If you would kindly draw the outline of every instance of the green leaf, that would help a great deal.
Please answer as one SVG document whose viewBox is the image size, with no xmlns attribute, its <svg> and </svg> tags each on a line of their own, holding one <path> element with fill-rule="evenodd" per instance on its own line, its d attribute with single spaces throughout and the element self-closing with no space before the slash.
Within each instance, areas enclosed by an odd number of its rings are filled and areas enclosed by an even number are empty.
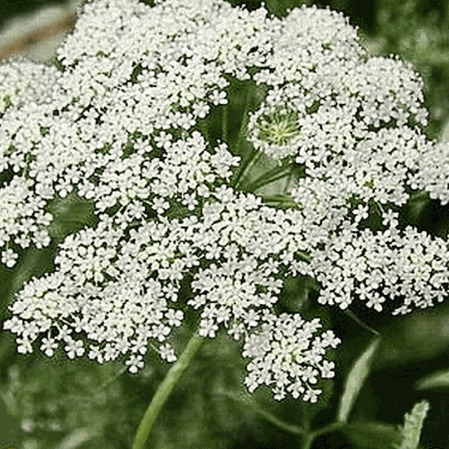
<svg viewBox="0 0 449 449">
<path fill-rule="evenodd" d="M 369 422 L 357 423 L 348 424 L 341 428 L 342 433 L 348 438 L 353 446 L 359 449 L 367 449 L 392 448 L 398 445 L 401 440 L 401 431 L 396 427 L 388 424 L 377 422 Z"/>
<path fill-rule="evenodd" d="M 438 388 L 449 388 L 449 369 L 447 370 L 441 370 L 426 376 L 417 382 L 416 387 L 419 390 L 424 390 Z"/>
<path fill-rule="evenodd" d="M 341 422 L 347 422 L 350 413 L 364 383 L 369 373 L 373 357 L 377 349 L 380 339 L 376 338 L 360 356 L 355 362 L 348 375 L 340 402 L 337 416 L 337 420 Z"/>
<path fill-rule="evenodd" d="M 426 401 L 421 401 L 414 406 L 411 412 L 405 415 L 405 420 L 404 425 L 402 429 L 402 439 L 401 443 L 398 447 L 398 449 L 418 449 L 421 432 L 424 420 L 426 418 L 429 407 L 429 403 Z"/>
</svg>

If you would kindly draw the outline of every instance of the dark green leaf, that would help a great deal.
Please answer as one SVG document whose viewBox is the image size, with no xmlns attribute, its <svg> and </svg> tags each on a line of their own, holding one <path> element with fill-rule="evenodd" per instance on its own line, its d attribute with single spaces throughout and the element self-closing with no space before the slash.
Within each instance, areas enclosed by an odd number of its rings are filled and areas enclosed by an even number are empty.
<svg viewBox="0 0 449 449">
<path fill-rule="evenodd" d="M 343 422 L 347 422 L 350 413 L 364 382 L 368 376 L 372 361 L 374 355 L 378 346 L 380 339 L 376 338 L 360 356 L 353 365 L 348 375 L 342 396 L 340 402 L 337 417 L 338 421 Z"/>
<path fill-rule="evenodd" d="M 423 390 L 439 388 L 449 388 L 449 369 L 447 370 L 442 370 L 431 374 L 426 376 L 418 381 L 416 387 L 419 390 Z"/>
</svg>

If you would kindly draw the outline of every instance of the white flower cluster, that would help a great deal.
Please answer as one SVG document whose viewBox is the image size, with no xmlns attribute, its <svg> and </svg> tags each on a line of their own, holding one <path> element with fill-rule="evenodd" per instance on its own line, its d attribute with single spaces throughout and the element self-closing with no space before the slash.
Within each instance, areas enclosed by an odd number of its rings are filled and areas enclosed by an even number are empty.
<svg viewBox="0 0 449 449">
<path fill-rule="evenodd" d="M 391 206 L 399 207 L 404 205 L 410 197 L 410 186 L 421 161 L 431 151 L 431 146 L 422 134 L 405 126 L 400 128 L 384 128 L 376 132 L 358 130 L 357 125 L 348 114 L 341 113 L 338 117 L 333 117 L 335 126 L 320 125 L 315 132 L 310 126 L 303 133 L 315 137 L 299 149 L 297 158 L 306 168 L 306 176 L 300 179 L 297 186 L 293 192 L 293 196 L 302 207 L 305 219 L 309 222 L 310 229 L 316 229 L 323 238 L 339 229 L 344 221 L 349 218 L 354 225 L 368 218 L 368 208 L 373 205 L 385 215 Z M 336 133 L 334 140 L 327 140 L 325 134 L 329 128 Z M 312 141 L 322 143 L 322 149 L 310 147 Z"/>
<path fill-rule="evenodd" d="M 277 314 L 275 310 L 287 276 L 314 275 L 323 286 L 319 302 L 347 307 L 356 296 L 377 310 L 387 298 L 402 302 L 397 308 L 402 314 L 413 306 L 424 307 L 442 299 L 448 282 L 449 257 L 444 241 L 410 229 L 400 231 L 392 208 L 406 204 L 411 189 L 424 188 L 444 201 L 445 178 L 434 175 L 423 160 L 430 154 L 442 174 L 446 168 L 420 130 L 427 117 L 422 104 L 421 81 L 408 66 L 395 59 L 367 58 L 355 31 L 340 14 L 315 8 L 296 8 L 286 19 L 271 18 L 263 8 L 250 12 L 221 0 L 163 0 L 151 8 L 136 0 L 92 0 L 81 8 L 76 28 L 58 51 L 59 69 L 28 63 L 9 63 L 0 67 L 0 92 L 5 102 L 0 122 L 0 246 L 2 264 L 12 268 L 22 247 L 49 245 L 49 202 L 75 194 L 94 205 L 98 224 L 68 236 L 60 245 L 53 272 L 28 282 L 18 294 L 5 327 L 17 335 L 19 352 L 30 352 L 36 344 L 49 357 L 60 347 L 71 358 L 85 355 L 101 363 L 124 356 L 130 372 L 138 372 L 150 346 L 170 363 L 176 359 L 169 337 L 173 329 L 181 325 L 188 307 L 199 311 L 199 335 L 213 338 L 221 328 L 244 343 L 244 356 L 249 358 L 247 385 L 252 390 L 263 384 L 272 387 L 278 400 L 288 394 L 315 402 L 320 390 L 314 386 L 320 378 L 333 377 L 333 364 L 325 360 L 326 349 L 340 343 L 331 330 L 318 335 L 319 320 L 305 321 L 297 314 Z M 287 210 L 267 206 L 261 197 L 236 191 L 232 176 L 241 163 L 226 144 L 210 137 L 208 125 L 212 110 L 226 107 L 231 79 L 247 82 L 266 95 L 258 110 L 248 115 L 248 137 L 255 147 L 277 160 L 285 158 L 306 170 L 292 194 L 299 207 Z M 377 213 L 385 223 L 379 231 L 363 229 L 366 218 Z"/>
<path fill-rule="evenodd" d="M 407 313 L 417 307 L 422 308 L 430 307 L 446 298 L 449 285 L 449 256 L 446 242 L 438 238 L 433 238 L 408 226 L 402 234 L 394 228 L 376 232 L 366 229 L 359 232 L 348 229 L 336 235 L 323 252 L 319 251 L 314 255 L 312 264 L 322 287 L 318 301 L 323 304 L 336 304 L 344 310 L 350 305 L 355 295 L 369 307 L 381 312 L 385 301 L 390 300 L 396 303 L 402 301 L 402 305 L 397 305 L 394 314 Z"/>
<path fill-rule="evenodd" d="M 245 342 L 243 356 L 253 359 L 248 366 L 249 374 L 245 381 L 249 391 L 254 391 L 259 385 L 266 385 L 272 387 L 276 399 L 281 400 L 285 398 L 288 392 L 293 398 L 303 397 L 304 401 L 316 402 L 319 395 L 322 391 L 312 387 L 318 382 L 319 378 L 334 378 L 335 363 L 323 359 L 328 347 L 336 348 L 340 342 L 330 330 L 317 335 L 316 334 L 321 325 L 318 319 L 307 322 L 298 315 L 281 314 L 278 318 L 271 315 L 265 316 L 260 330 L 251 335 Z"/>
<path fill-rule="evenodd" d="M 59 71 L 54 67 L 38 64 L 24 59 L 20 59 L 0 65 L 0 116 L 10 107 L 19 107 L 27 103 L 39 100 L 48 95 L 49 90 L 59 77 Z"/>
<path fill-rule="evenodd" d="M 45 212 L 43 208 L 44 203 L 41 198 L 35 196 L 29 181 L 18 177 L 13 177 L 10 183 L 0 189 L 0 195 L 1 199 L 0 208 L 0 248 L 7 243 L 13 238 L 14 243 L 23 248 L 28 248 L 32 241 L 36 247 L 41 248 L 48 245 L 50 241 L 47 228 L 51 221 L 52 217 L 49 213 Z M 10 249 L 6 249 L 2 254 L 2 258 L 7 258 L 6 266 L 11 267 L 15 264 L 10 261 L 16 259 L 17 255 Z M 5 254 L 11 254 L 10 258 Z"/>
<path fill-rule="evenodd" d="M 295 211 L 282 211 L 263 206 L 260 198 L 249 195 L 237 195 L 229 188 L 222 187 L 214 192 L 199 217 L 193 215 L 183 219 L 141 220 L 145 215 L 145 208 L 140 202 L 133 202 L 112 217 L 103 214 L 95 230 L 88 228 L 66 238 L 55 260 L 56 270 L 52 273 L 29 282 L 19 294 L 11 307 L 14 317 L 5 326 L 20 335 L 21 352 L 31 351 L 33 342 L 46 333 L 40 348 L 50 356 L 61 342 L 69 357 L 84 354 L 84 344 L 79 334 L 87 336 L 89 343 L 89 356 L 101 363 L 129 353 L 131 357 L 127 362 L 132 370 L 140 364 L 151 339 L 165 344 L 158 351 L 166 358 L 175 359 L 171 348 L 165 341 L 172 328 L 181 324 L 183 311 L 172 306 L 182 301 L 181 293 L 182 281 L 187 275 L 191 276 L 192 298 L 187 303 L 196 309 L 201 309 L 199 334 L 206 337 L 214 337 L 220 326 L 224 326 L 234 338 L 239 338 L 260 324 L 262 313 L 266 314 L 277 301 L 282 285 L 278 272 L 289 265 L 294 255 L 291 246 L 298 247 L 300 242 L 295 241 L 299 234 Z"/>
<path fill-rule="evenodd" d="M 412 188 L 417 189 L 422 189 L 428 192 L 430 197 L 439 201 L 444 205 L 449 204 L 449 142 L 442 142 L 435 145 L 426 153 L 425 157 L 420 158 L 418 162 L 420 168 L 414 174 L 411 181 Z"/>
<path fill-rule="evenodd" d="M 336 304 L 346 309 L 356 297 L 380 312 L 387 299 L 405 302 L 395 310 L 402 313 L 410 311 L 412 306 L 425 307 L 443 300 L 449 274 L 449 251 L 445 241 L 411 229 L 401 230 L 393 212 L 408 202 L 412 192 L 418 189 L 428 190 L 430 196 L 445 203 L 449 200 L 447 180 L 449 163 L 445 146 L 428 140 L 421 130 L 427 124 L 427 112 L 423 105 L 422 81 L 409 65 L 394 58 L 368 57 L 358 43 L 354 29 L 340 17 L 312 9 L 292 12 L 279 29 L 272 53 L 266 58 L 272 73 L 262 69 L 254 78 L 272 87 L 258 110 L 251 114 L 249 122 L 249 137 L 255 148 L 278 160 L 286 159 L 304 167 L 305 173 L 291 193 L 301 210 L 306 243 L 311 259 L 310 269 L 322 286 L 319 302 L 323 304 Z M 369 220 L 374 214 L 382 224 L 375 230 L 366 229 Z M 316 25 L 327 20 L 334 20 L 335 26 L 329 27 Z M 310 48 L 312 55 L 307 59 L 306 55 Z M 278 42 L 283 43 L 277 52 Z"/>
</svg>

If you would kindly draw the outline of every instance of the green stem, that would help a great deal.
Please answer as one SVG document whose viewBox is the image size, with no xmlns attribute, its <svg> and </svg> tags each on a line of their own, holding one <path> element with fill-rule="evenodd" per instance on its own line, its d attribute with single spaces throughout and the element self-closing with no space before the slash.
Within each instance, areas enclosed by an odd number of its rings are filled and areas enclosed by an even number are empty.
<svg viewBox="0 0 449 449">
<path fill-rule="evenodd" d="M 253 412 L 257 414 L 276 427 L 288 433 L 296 435 L 304 435 L 304 429 L 293 424 L 285 422 L 279 418 L 256 404 L 249 402 L 244 401 L 236 394 L 229 392 L 224 391 L 219 393 L 227 398 L 228 398 L 237 402 L 241 402 L 253 410 Z"/>
<path fill-rule="evenodd" d="M 293 209 L 297 208 L 297 203 L 293 202 L 279 201 L 275 201 L 265 200 L 265 203 L 269 205 L 280 206 L 282 206 L 288 208 Z"/>
<path fill-rule="evenodd" d="M 314 434 L 310 433 L 306 434 L 305 434 L 302 439 L 301 449 L 310 449 L 314 440 Z"/>
<path fill-rule="evenodd" d="M 227 142 L 228 138 L 228 109 L 229 105 L 228 104 L 223 106 L 222 123 L 222 138 L 223 142 Z"/>
<path fill-rule="evenodd" d="M 338 422 L 333 422 L 323 427 L 318 429 L 313 432 L 313 437 L 315 438 L 322 435 L 334 432 L 340 429 L 344 426 L 344 423 Z"/>
<path fill-rule="evenodd" d="M 211 141 L 209 133 L 208 125 L 207 120 L 202 120 L 204 121 L 199 122 L 199 126 L 200 130 L 205 138 L 207 142 L 209 142 Z"/>
<path fill-rule="evenodd" d="M 254 191 L 268 184 L 284 177 L 291 171 L 291 167 L 287 166 L 278 166 L 264 173 L 251 183 L 247 188 L 249 190 Z"/>
<path fill-rule="evenodd" d="M 158 388 L 149 405 L 138 427 L 132 449 L 147 449 L 147 441 L 152 429 L 159 414 L 172 391 L 180 378 L 200 348 L 204 339 L 195 334 L 188 343 L 184 351 L 181 355 L 176 363 L 172 366 L 164 379 Z"/>
<path fill-rule="evenodd" d="M 352 311 L 348 310 L 345 310 L 346 315 L 349 317 L 361 327 L 368 331 L 376 336 L 380 336 L 379 332 L 368 325 L 355 315 Z"/>
<path fill-rule="evenodd" d="M 260 190 L 261 188 L 280 180 L 285 179 L 286 175 L 286 174 L 284 171 L 276 176 L 272 176 L 272 177 L 260 183 L 252 189 L 255 191 Z M 288 172 L 287 175 L 289 175 Z"/>
<path fill-rule="evenodd" d="M 286 178 L 286 182 L 284 188 L 283 193 L 286 194 L 292 190 L 291 185 L 295 180 L 294 172 L 292 170 Z"/>
<path fill-rule="evenodd" d="M 327 425 L 310 432 L 305 432 L 302 439 L 301 449 L 310 449 L 313 443 L 317 437 L 339 430 L 344 424 L 337 422 L 333 422 Z"/>
<path fill-rule="evenodd" d="M 244 97 L 242 118 L 240 124 L 239 130 L 238 133 L 237 144 L 241 144 L 240 143 L 244 136 L 248 120 L 248 115 L 250 103 L 250 97 L 248 91 L 249 90 L 245 90 L 245 95 Z"/>
<path fill-rule="evenodd" d="M 259 152 L 255 152 L 253 156 L 249 159 L 247 164 L 243 167 L 242 168 L 237 177 L 235 181 L 235 188 L 238 188 L 243 180 L 244 180 L 247 173 L 251 170 L 261 157 L 261 153 Z"/>
</svg>

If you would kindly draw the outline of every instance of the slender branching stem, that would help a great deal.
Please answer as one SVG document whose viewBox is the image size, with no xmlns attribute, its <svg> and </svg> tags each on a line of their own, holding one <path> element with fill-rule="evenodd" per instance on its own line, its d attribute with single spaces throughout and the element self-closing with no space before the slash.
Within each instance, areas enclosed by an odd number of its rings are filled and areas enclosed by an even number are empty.
<svg viewBox="0 0 449 449">
<path fill-rule="evenodd" d="M 336 431 L 340 429 L 344 426 L 344 423 L 338 422 L 332 422 L 327 425 L 317 429 L 313 431 L 313 437 L 316 438 L 325 434 L 331 433 Z"/>
<path fill-rule="evenodd" d="M 320 428 L 316 429 L 312 431 L 305 432 L 301 440 L 301 444 L 300 449 L 311 449 L 313 443 L 317 437 L 339 430 L 344 424 L 339 422 L 332 422 Z"/>
<path fill-rule="evenodd" d="M 174 365 L 170 369 L 166 376 L 158 388 L 149 405 L 138 427 L 132 449 L 146 449 L 149 436 L 159 414 L 175 386 L 200 348 L 203 341 L 203 339 L 195 333 L 188 343 L 184 351 Z"/>
<path fill-rule="evenodd" d="M 229 112 L 229 104 L 223 106 L 222 121 L 222 138 L 223 142 L 227 142 L 228 138 L 228 126 L 229 116 L 228 118 Z"/>
<path fill-rule="evenodd" d="M 275 182 L 286 178 L 286 176 L 289 176 L 289 173 L 282 172 L 275 176 L 273 176 L 259 183 L 253 188 L 255 192 L 261 189 L 266 186 Z"/>
<path fill-rule="evenodd" d="M 303 449 L 310 449 L 312 446 L 314 439 L 314 434 L 308 433 L 306 434 L 304 434 L 301 440 L 301 444 L 300 448 Z"/>
<path fill-rule="evenodd" d="M 355 315 L 352 311 L 346 309 L 345 314 L 349 317 L 361 327 L 376 336 L 380 336 L 380 333 L 376 330 L 368 325 Z"/>
<path fill-rule="evenodd" d="M 281 179 L 285 177 L 289 174 L 291 170 L 291 166 L 278 166 L 264 173 L 247 186 L 247 190 L 254 191 L 277 180 Z"/>
<path fill-rule="evenodd" d="M 274 426 L 288 433 L 295 435 L 304 435 L 304 429 L 298 426 L 289 423 L 284 421 L 280 418 L 261 407 L 257 403 L 244 401 L 239 395 L 231 392 L 223 391 L 219 394 L 234 401 L 243 403 L 246 407 L 250 408 L 253 412 L 261 417 Z"/>
<path fill-rule="evenodd" d="M 255 152 L 251 158 L 248 161 L 246 165 L 242 167 L 241 171 L 239 172 L 235 181 L 235 188 L 239 187 L 246 176 L 251 170 L 254 166 L 259 160 L 261 156 L 261 152 Z"/>
</svg>

